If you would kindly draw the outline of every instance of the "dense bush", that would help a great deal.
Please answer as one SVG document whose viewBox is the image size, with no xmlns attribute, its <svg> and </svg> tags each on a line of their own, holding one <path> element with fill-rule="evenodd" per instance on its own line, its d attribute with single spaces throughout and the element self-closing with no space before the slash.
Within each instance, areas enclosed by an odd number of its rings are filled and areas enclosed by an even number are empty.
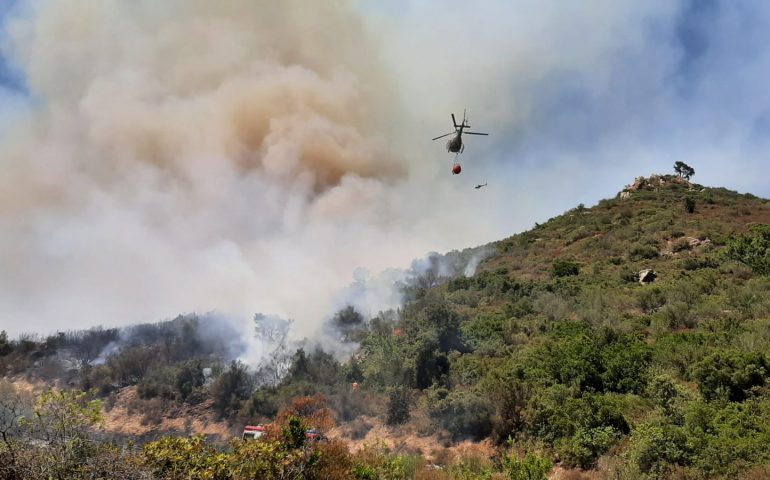
<svg viewBox="0 0 770 480">
<path fill-rule="evenodd" d="M 432 419 L 453 435 L 453 439 L 470 438 L 477 440 L 485 438 L 491 433 L 493 408 L 489 400 L 475 392 L 465 390 L 461 391 L 447 392 L 432 401 L 429 406 L 429 413 Z"/>
<path fill-rule="evenodd" d="M 503 468 L 506 473 L 508 478 L 512 480 L 547 480 L 547 474 L 552 470 L 552 464 L 550 460 L 533 453 L 529 453 L 520 459 L 514 455 L 505 455 L 503 458 Z"/>
<path fill-rule="evenodd" d="M 568 388 L 559 386 L 548 388 L 533 395 L 524 414 L 526 429 L 533 435 L 549 444 L 553 445 L 567 463 L 585 468 L 592 466 L 598 457 L 605 452 L 625 434 L 629 432 L 629 426 L 620 409 L 611 398 L 603 395 L 587 394 L 577 397 Z"/>
<path fill-rule="evenodd" d="M 565 260 L 558 260 L 553 263 L 551 271 L 553 277 L 562 277 L 578 275 L 580 272 L 580 264 L 573 261 Z"/>
<path fill-rule="evenodd" d="M 749 266 L 756 272 L 762 274 L 770 274 L 770 225 L 753 225 L 747 234 L 738 236 L 728 242 L 725 249 L 725 255 L 729 258 L 743 263 Z"/>
<path fill-rule="evenodd" d="M 646 388 L 647 380 L 647 372 L 652 362 L 652 349 L 638 335 L 627 335 L 602 349 L 602 359 L 603 371 L 601 375 L 603 388 L 608 391 L 623 393 L 640 393 Z"/>
<path fill-rule="evenodd" d="M 712 354 L 693 366 L 693 377 L 697 380 L 700 391 L 707 400 L 722 398 L 732 401 L 741 401 L 747 398 L 755 387 L 759 387 L 765 384 L 769 373 L 767 361 L 761 353 L 752 353 L 733 351 L 723 351 Z"/>
</svg>

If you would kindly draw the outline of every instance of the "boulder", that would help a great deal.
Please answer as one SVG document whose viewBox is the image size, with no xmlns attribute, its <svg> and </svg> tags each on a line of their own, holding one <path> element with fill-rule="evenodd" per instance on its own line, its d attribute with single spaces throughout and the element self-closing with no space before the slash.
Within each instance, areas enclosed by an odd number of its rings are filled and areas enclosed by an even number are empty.
<svg viewBox="0 0 770 480">
<path fill-rule="evenodd" d="M 638 276 L 640 284 L 645 284 L 652 283 L 657 277 L 657 273 L 650 269 L 646 269 L 639 272 Z"/>
</svg>

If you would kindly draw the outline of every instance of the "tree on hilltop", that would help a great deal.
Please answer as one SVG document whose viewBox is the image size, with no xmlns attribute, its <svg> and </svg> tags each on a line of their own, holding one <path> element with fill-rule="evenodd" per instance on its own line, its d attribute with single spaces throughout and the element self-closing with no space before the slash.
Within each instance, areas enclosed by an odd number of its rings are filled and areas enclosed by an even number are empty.
<svg viewBox="0 0 770 480">
<path fill-rule="evenodd" d="M 674 169 L 678 176 L 685 179 L 689 181 L 691 177 L 695 175 L 695 169 L 681 161 L 677 161 L 674 165 Z"/>
</svg>

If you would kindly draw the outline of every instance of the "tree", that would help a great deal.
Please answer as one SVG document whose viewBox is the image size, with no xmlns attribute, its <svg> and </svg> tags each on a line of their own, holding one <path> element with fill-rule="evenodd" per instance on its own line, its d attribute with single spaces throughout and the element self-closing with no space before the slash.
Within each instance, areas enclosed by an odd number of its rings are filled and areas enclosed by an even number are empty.
<svg viewBox="0 0 770 480">
<path fill-rule="evenodd" d="M 677 161 L 674 165 L 674 169 L 678 176 L 685 179 L 689 181 L 689 180 L 695 173 L 695 169 L 691 167 L 683 162 Z"/>
<path fill-rule="evenodd" d="M 36 467 L 40 469 L 42 478 L 75 478 L 77 470 L 98 454 L 96 446 L 91 437 L 92 429 L 102 423 L 102 401 L 92 399 L 91 393 L 83 392 L 56 391 L 50 388 L 39 397 L 32 416 L 24 421 L 23 426 L 27 427 L 35 438 L 46 446 L 40 450 L 39 463 Z"/>
<path fill-rule="evenodd" d="M 13 347 L 12 343 L 8 339 L 7 332 L 3 329 L 0 333 L 0 356 L 4 356 L 9 354 L 13 351 Z"/>
<path fill-rule="evenodd" d="M 233 361 L 225 372 L 212 384 L 210 392 L 213 398 L 215 410 L 222 416 L 226 416 L 240 408 L 242 401 L 248 399 L 253 389 L 253 380 L 246 366 L 239 361 Z"/>
<path fill-rule="evenodd" d="M 409 403 L 409 391 L 404 387 L 394 387 L 389 394 L 389 399 L 387 409 L 387 414 L 386 423 L 389 425 L 397 425 L 402 424 L 409 420 L 410 416 Z"/>
<path fill-rule="evenodd" d="M 335 331 L 342 335 L 344 341 L 360 341 L 366 333 L 366 325 L 364 316 L 349 305 L 343 309 L 339 310 L 332 318 L 330 324 Z"/>
<path fill-rule="evenodd" d="M 16 390 L 13 384 L 5 380 L 0 380 L 0 439 L 3 443 L 6 452 L 2 452 L 2 447 L 0 450 L 0 478 L 13 478 L 16 473 L 16 458 L 17 442 L 23 431 L 23 417 L 28 416 L 32 404 L 31 399 Z"/>
<path fill-rule="evenodd" d="M 201 387 L 205 381 L 205 376 L 204 376 L 200 361 L 195 361 L 183 364 L 177 373 L 175 379 L 176 389 L 179 394 L 182 401 L 185 401 L 195 389 Z"/>
<path fill-rule="evenodd" d="M 254 317 L 255 338 L 262 343 L 265 351 L 264 359 L 259 366 L 258 374 L 262 382 L 275 386 L 283 379 L 292 364 L 292 356 L 288 347 L 288 333 L 293 323 L 293 320 L 285 320 L 275 316 L 269 316 L 257 313 Z"/>
</svg>

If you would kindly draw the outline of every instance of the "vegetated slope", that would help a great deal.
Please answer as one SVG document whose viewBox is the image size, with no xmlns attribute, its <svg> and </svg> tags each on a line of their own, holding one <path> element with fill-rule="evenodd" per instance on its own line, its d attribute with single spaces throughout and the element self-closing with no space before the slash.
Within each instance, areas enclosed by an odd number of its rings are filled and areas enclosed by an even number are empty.
<svg viewBox="0 0 770 480">
<path fill-rule="evenodd" d="M 0 343 L 0 365 L 8 372 L 33 372 L 40 378 L 62 350 L 76 352 L 82 366 L 65 371 L 67 382 L 80 388 L 96 388 L 108 403 L 135 386 L 143 402 L 162 402 L 166 411 L 176 404 L 207 405 L 233 425 L 277 419 L 278 424 L 297 414 L 312 426 L 336 422 L 342 438 L 362 439 L 383 420 L 399 438 L 405 433 L 434 440 L 433 462 L 458 462 L 441 456 L 442 447 L 468 439 L 490 440 L 505 449 L 509 439 L 515 452 L 535 451 L 534 464 L 545 458 L 569 468 L 595 469 L 594 476 L 613 478 L 664 478 L 676 473 L 683 478 L 761 476 L 770 462 L 770 396 L 768 390 L 770 339 L 770 229 L 770 201 L 717 188 L 705 188 L 671 176 L 638 179 L 619 196 L 590 208 L 580 206 L 533 229 L 487 246 L 493 251 L 470 277 L 455 274 L 463 268 L 442 269 L 440 260 L 404 286 L 405 306 L 367 319 L 350 307 L 342 310 L 329 321 L 345 340 L 361 347 L 351 358 L 340 361 L 321 349 L 278 350 L 257 373 L 236 362 L 222 361 L 228 342 L 199 352 L 198 318 L 182 318 L 150 328 L 154 333 L 100 358 L 66 337 Z M 472 475 L 482 477 L 514 465 L 507 460 L 474 464 Z M 117 333 L 93 332 L 102 348 L 119 338 Z M 372 467 L 372 475 L 387 476 L 386 468 L 400 463 L 384 461 Z M 658 275 L 650 284 L 639 283 L 639 272 L 650 269 Z M 466 464 L 455 463 L 454 468 L 469 475 Z"/>
<path fill-rule="evenodd" d="M 770 402 L 766 388 L 770 342 L 770 279 L 760 273 L 770 239 L 767 229 L 750 229 L 751 223 L 770 224 L 770 202 L 752 196 L 690 184 L 678 178 L 655 176 L 638 181 L 622 195 L 591 208 L 579 207 L 523 233 L 496 243 L 497 252 L 482 263 L 473 278 L 457 277 L 437 287 L 410 291 L 412 298 L 389 331 L 371 331 L 362 341 L 361 377 L 364 385 L 390 388 L 391 424 L 406 420 L 414 412 L 397 406 L 408 402 L 400 390 L 418 391 L 416 404 L 434 424 L 447 430 L 455 438 L 490 436 L 500 443 L 508 439 L 542 450 L 565 465 L 622 473 L 630 478 L 664 476 L 677 469 L 688 474 L 729 475 L 769 461 L 765 444 L 770 438 Z M 658 276 L 651 284 L 640 284 L 639 271 L 652 268 Z M 749 245 L 758 251 L 745 253 L 736 245 Z"/>
</svg>

